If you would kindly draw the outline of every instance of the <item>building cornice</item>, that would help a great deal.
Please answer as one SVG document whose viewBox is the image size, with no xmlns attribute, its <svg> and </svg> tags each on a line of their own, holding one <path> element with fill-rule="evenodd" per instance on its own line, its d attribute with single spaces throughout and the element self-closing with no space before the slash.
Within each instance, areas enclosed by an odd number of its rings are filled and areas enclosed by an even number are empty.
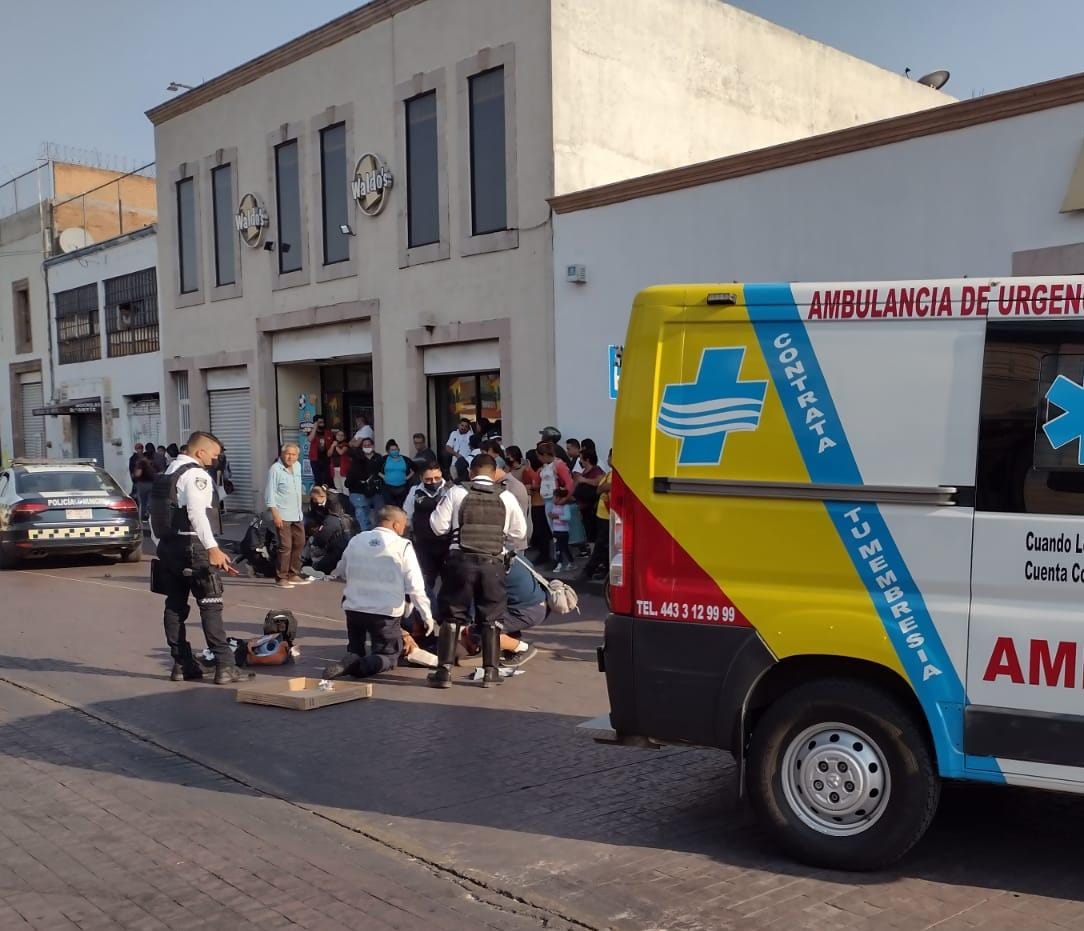
<svg viewBox="0 0 1084 931">
<path fill-rule="evenodd" d="M 153 124 L 160 125 L 288 65 L 329 47 L 427 0 L 374 0 L 368 4 L 343 15 L 280 46 L 147 111 L 146 115 Z"/>
<path fill-rule="evenodd" d="M 550 198 L 549 203 L 556 213 L 561 214 L 624 202 L 642 197 L 680 190 L 897 143 L 920 137 L 953 131 L 1058 107 L 1084 102 L 1084 73 L 1074 75 L 881 120 L 773 146 L 633 178 Z"/>
</svg>

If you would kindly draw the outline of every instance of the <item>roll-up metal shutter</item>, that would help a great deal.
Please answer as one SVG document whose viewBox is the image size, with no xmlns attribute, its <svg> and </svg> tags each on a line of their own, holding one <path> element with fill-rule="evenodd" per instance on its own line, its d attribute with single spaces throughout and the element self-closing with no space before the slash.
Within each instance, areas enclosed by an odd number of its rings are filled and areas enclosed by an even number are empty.
<svg viewBox="0 0 1084 931">
<path fill-rule="evenodd" d="M 39 382 L 24 382 L 20 385 L 22 405 L 21 416 L 22 448 L 21 455 L 27 458 L 42 458 L 46 454 L 44 417 L 34 415 L 31 411 L 44 407 L 43 384 Z"/>
<path fill-rule="evenodd" d="M 249 388 L 209 391 L 210 423 L 211 432 L 223 443 L 230 466 L 235 490 L 226 506 L 236 510 L 252 510 L 254 506 L 252 443 L 252 408 Z"/>
</svg>

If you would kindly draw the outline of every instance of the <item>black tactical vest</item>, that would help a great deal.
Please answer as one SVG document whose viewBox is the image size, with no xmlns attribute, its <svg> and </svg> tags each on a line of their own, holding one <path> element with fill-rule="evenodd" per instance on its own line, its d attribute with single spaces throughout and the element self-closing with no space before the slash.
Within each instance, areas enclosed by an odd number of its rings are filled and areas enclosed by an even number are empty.
<svg viewBox="0 0 1084 931">
<path fill-rule="evenodd" d="M 504 551 L 505 506 L 500 497 L 502 490 L 498 485 L 486 483 L 474 483 L 470 487 L 459 511 L 459 526 L 455 535 L 460 549 L 465 552 L 499 557 Z"/>
<path fill-rule="evenodd" d="M 432 550 L 442 544 L 446 547 L 449 542 L 447 537 L 438 537 L 431 528 L 431 517 L 444 495 L 439 494 L 432 497 L 419 487 L 414 493 L 414 514 L 412 523 L 413 537 L 416 545 Z"/>
<path fill-rule="evenodd" d="M 196 463 L 186 463 L 172 473 L 157 475 L 152 486 L 150 509 L 150 522 L 152 534 L 159 540 L 171 539 L 182 533 L 192 532 L 187 509 L 179 506 L 177 486 L 182 476 L 193 468 L 202 468 Z"/>
</svg>

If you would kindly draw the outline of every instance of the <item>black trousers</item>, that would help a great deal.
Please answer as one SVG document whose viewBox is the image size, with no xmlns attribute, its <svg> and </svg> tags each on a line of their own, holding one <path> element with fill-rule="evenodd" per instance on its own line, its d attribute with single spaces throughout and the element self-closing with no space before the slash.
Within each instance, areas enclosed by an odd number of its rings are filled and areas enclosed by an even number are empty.
<svg viewBox="0 0 1084 931">
<path fill-rule="evenodd" d="M 453 549 L 449 554 L 442 576 L 440 595 L 440 612 L 442 621 L 462 625 L 471 623 L 470 610 L 474 605 L 474 621 L 480 627 L 497 627 L 507 612 L 507 593 L 505 567 L 502 558 L 467 553 Z"/>
<path fill-rule="evenodd" d="M 348 636 L 348 651 L 362 658 L 359 664 L 347 671 L 357 677 L 364 678 L 395 668 L 404 646 L 403 641 L 402 619 L 347 610 L 346 617 Z M 372 651 L 365 655 L 366 635 L 371 639 Z"/>
<path fill-rule="evenodd" d="M 185 627 L 190 611 L 190 598 L 195 596 L 207 645 L 214 653 L 217 665 L 224 667 L 234 665 L 234 655 L 228 643 L 223 621 L 223 599 L 221 582 L 211 569 L 206 551 L 195 537 L 178 537 L 161 541 L 158 550 L 159 580 L 165 595 L 163 621 L 166 640 L 174 660 L 181 663 L 192 658 L 192 651 Z M 186 569 L 192 570 L 191 576 L 183 575 Z"/>
<path fill-rule="evenodd" d="M 421 543 L 415 543 L 415 549 L 428 595 L 435 591 L 437 582 L 441 577 L 449 552 L 448 543 L 426 541 Z"/>
</svg>

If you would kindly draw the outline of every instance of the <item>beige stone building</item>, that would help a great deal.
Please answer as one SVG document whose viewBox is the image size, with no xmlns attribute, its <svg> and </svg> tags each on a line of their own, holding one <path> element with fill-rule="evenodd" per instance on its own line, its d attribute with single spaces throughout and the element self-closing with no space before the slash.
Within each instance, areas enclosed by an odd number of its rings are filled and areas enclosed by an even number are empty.
<svg viewBox="0 0 1084 931">
<path fill-rule="evenodd" d="M 547 197 L 944 103 L 950 98 L 713 0 L 376 0 L 155 108 L 147 114 L 155 125 L 166 433 L 174 439 L 190 427 L 207 424 L 226 441 L 241 504 L 254 503 L 278 441 L 298 432 L 300 399 L 350 430 L 359 414 L 373 418 L 379 439 L 396 438 L 406 449 L 415 430 L 441 448 L 458 416 L 499 422 L 505 441 L 528 445 L 555 415 L 552 235 Z"/>
</svg>

